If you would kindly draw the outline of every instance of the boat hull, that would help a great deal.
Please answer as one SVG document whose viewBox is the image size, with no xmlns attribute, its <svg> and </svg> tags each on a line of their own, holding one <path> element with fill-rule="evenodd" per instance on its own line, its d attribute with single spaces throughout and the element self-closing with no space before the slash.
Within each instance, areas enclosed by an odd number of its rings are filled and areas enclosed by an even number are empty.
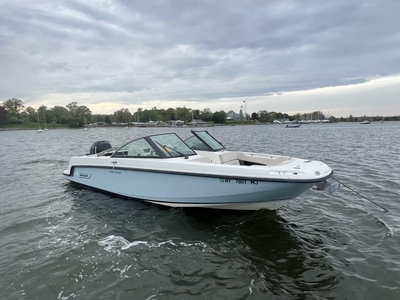
<svg viewBox="0 0 400 300">
<path fill-rule="evenodd" d="M 221 177 L 213 175 L 200 175 L 160 172 L 99 167 L 75 166 L 71 174 L 65 173 L 67 179 L 73 182 L 122 196 L 139 199 L 156 204 L 172 207 L 198 207 L 222 209 L 251 210 L 256 210 L 264 208 L 273 210 L 279 208 L 291 199 L 295 198 L 313 186 L 317 182 L 303 182 L 277 181 L 243 178 Z"/>
</svg>

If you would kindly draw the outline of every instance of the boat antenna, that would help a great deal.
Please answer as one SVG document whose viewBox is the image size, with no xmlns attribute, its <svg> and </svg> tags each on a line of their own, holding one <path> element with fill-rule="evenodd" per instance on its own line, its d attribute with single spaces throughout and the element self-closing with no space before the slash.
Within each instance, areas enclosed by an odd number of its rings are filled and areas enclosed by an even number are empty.
<svg viewBox="0 0 400 300">
<path fill-rule="evenodd" d="M 385 213 L 390 211 L 389 210 L 378 204 L 370 199 L 369 199 L 353 189 L 337 179 L 332 176 L 331 178 L 336 181 L 340 184 L 347 188 L 361 197 L 372 203 L 377 206 L 385 212 Z"/>
</svg>

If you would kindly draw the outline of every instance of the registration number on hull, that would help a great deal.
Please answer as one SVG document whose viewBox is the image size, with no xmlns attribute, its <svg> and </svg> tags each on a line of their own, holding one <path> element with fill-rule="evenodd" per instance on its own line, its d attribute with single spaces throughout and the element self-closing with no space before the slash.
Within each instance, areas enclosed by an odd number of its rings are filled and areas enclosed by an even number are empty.
<svg viewBox="0 0 400 300">
<path fill-rule="evenodd" d="M 241 184 L 239 185 L 247 184 L 258 185 L 258 181 L 256 180 L 237 179 L 234 179 L 220 178 L 220 182 L 223 183 L 232 183 Z"/>
</svg>

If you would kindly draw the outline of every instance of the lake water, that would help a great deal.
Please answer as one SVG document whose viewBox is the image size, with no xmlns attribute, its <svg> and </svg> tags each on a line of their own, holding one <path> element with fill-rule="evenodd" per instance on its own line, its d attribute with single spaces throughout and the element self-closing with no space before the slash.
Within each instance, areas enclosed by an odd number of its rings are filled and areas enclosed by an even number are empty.
<svg viewBox="0 0 400 300">
<path fill-rule="evenodd" d="M 0 182 L 0 299 L 400 299 L 400 153 L 399 148 L 400 122 L 387 122 L 367 125 L 353 124 L 332 124 L 304 125 L 296 129 L 285 129 L 283 125 L 253 126 L 229 126 L 208 128 L 209 132 L 229 148 L 292 156 L 323 161 L 334 169 L 336 178 L 363 195 L 388 209 L 386 213 L 343 186 L 333 195 L 310 190 L 279 210 L 244 213 L 222 212 L 207 210 L 166 209 L 133 200 L 123 199 L 68 183 L 61 174 L 72 155 L 88 153 L 91 145 L 97 140 L 109 140 L 113 146 L 121 145 L 131 139 L 148 134 L 174 131 L 185 137 L 189 136 L 190 128 L 102 128 L 94 130 L 54 130 L 41 134 L 31 131 L 0 131 L 1 167 Z"/>
</svg>

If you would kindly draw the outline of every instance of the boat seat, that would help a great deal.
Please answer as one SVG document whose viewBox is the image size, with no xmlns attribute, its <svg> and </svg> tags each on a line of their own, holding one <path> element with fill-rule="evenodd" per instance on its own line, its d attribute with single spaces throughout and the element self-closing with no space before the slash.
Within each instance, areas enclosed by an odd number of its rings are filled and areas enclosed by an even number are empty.
<svg viewBox="0 0 400 300">
<path fill-rule="evenodd" d="M 135 146 L 137 145 L 131 145 L 133 146 L 129 147 L 128 151 L 128 155 L 131 156 L 147 156 L 145 152 L 144 152 L 142 148 Z"/>
<path fill-rule="evenodd" d="M 219 154 L 219 157 L 221 164 L 239 164 L 238 156 L 236 152 L 226 152 L 228 153 L 223 153 Z"/>
<path fill-rule="evenodd" d="M 192 160 L 192 161 L 199 162 L 210 163 L 211 161 L 209 157 L 198 157 L 193 159 Z"/>
<path fill-rule="evenodd" d="M 224 162 L 224 164 L 233 165 L 240 165 L 240 161 L 237 159 L 233 159 L 235 160 L 229 160 L 231 161 Z"/>
</svg>

